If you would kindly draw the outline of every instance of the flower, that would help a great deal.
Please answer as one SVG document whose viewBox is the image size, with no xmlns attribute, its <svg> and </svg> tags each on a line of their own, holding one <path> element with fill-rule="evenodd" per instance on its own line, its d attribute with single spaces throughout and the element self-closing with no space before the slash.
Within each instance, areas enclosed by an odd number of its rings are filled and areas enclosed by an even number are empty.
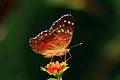
<svg viewBox="0 0 120 80">
<path fill-rule="evenodd" d="M 67 66 L 68 64 L 67 65 L 66 61 L 59 63 L 61 62 L 57 61 L 55 62 L 51 62 L 48 64 L 46 64 L 48 65 L 44 67 L 46 68 L 42 67 L 41 66 L 41 70 L 46 72 L 50 74 L 51 75 L 53 75 L 58 78 L 58 77 L 62 76 L 63 72 L 67 70 L 69 67 Z"/>
</svg>

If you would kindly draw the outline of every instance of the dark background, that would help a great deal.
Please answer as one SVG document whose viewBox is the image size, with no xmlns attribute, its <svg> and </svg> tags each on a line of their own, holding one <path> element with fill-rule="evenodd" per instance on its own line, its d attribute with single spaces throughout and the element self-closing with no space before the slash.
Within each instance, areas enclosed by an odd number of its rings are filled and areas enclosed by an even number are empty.
<svg viewBox="0 0 120 80">
<path fill-rule="evenodd" d="M 70 67 L 64 74 L 63 76 L 63 80 L 120 80 L 120 1 L 118 0 L 0 0 L 0 80 L 45 80 L 50 77 L 46 72 L 40 71 L 40 66 L 44 66 L 50 61 L 49 59 L 45 59 L 42 55 L 35 54 L 31 49 L 29 45 L 29 38 L 34 37 L 39 33 L 44 30 L 49 29 L 53 22 L 63 15 L 66 14 L 71 14 L 74 16 L 75 22 L 75 29 L 73 39 L 70 45 L 71 46 L 81 42 L 84 41 L 83 45 L 76 47 L 71 49 L 70 52 L 72 55 L 72 59 L 70 59 L 68 63 Z"/>
</svg>

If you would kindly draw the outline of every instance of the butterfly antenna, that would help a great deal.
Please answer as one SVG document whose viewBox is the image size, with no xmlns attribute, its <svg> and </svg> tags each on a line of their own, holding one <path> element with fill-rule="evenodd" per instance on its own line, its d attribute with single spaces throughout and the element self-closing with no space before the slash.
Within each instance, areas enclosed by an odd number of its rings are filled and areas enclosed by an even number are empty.
<svg viewBox="0 0 120 80">
<path fill-rule="evenodd" d="M 67 56 L 65 53 L 64 62 L 66 60 L 66 56 Z"/>
<path fill-rule="evenodd" d="M 82 42 L 77 44 L 70 47 L 70 49 L 74 47 L 76 47 L 82 45 L 84 41 L 82 41 Z"/>
</svg>

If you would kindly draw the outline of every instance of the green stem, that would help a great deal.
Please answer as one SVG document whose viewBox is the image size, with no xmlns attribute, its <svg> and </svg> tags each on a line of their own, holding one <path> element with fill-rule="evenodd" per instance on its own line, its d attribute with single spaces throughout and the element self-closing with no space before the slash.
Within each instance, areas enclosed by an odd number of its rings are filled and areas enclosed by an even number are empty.
<svg viewBox="0 0 120 80">
<path fill-rule="evenodd" d="M 62 77 L 60 76 L 59 75 L 58 80 L 62 80 Z"/>
</svg>

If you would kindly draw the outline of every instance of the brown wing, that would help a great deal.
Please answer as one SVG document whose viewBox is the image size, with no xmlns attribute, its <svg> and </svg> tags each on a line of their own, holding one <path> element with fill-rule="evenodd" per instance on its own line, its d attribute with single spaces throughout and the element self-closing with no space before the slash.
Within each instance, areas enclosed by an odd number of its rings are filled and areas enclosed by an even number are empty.
<svg viewBox="0 0 120 80">
<path fill-rule="evenodd" d="M 39 34 L 34 38 L 30 38 L 30 45 L 32 48 L 34 52 L 35 50 L 35 52 L 40 54 L 46 52 L 44 51 L 49 50 L 53 49 L 53 50 L 57 49 L 57 45 L 58 41 L 56 37 L 55 38 L 55 34 L 54 36 L 50 31 L 46 30 L 47 31 L 44 31 Z"/>
<path fill-rule="evenodd" d="M 62 45 L 62 49 L 64 46 L 64 48 L 68 46 L 71 41 L 72 37 L 73 37 L 74 25 L 74 19 L 72 15 L 71 14 L 67 14 L 65 15 L 64 15 L 60 18 L 54 22 L 50 29 L 51 33 L 52 32 L 59 37 L 59 39 L 60 43 L 58 44 Z"/>
<path fill-rule="evenodd" d="M 30 46 L 32 47 L 33 51 L 34 51 L 39 54 L 45 55 L 54 54 L 53 56 L 55 56 L 55 51 L 65 48 L 67 48 L 67 47 L 71 41 L 73 33 L 74 26 L 74 22 L 72 21 L 74 21 L 72 16 L 67 14 L 68 15 L 65 15 L 63 16 L 54 23 L 53 24 L 51 28 L 49 29 L 51 30 L 48 30 L 44 31 L 39 34 L 34 38 L 31 38 L 30 41 Z M 50 52 L 51 49 L 53 52 Z"/>
</svg>

